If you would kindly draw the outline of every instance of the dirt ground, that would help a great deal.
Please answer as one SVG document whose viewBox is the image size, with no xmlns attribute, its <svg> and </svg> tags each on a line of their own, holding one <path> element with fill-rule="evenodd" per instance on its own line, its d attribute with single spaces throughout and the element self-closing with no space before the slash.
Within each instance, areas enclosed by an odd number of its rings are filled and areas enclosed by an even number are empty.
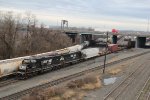
<svg viewBox="0 0 150 100">
<path fill-rule="evenodd" d="M 101 81 L 103 82 L 103 86 L 101 88 L 94 90 L 90 91 L 85 95 L 84 100 L 136 100 L 138 96 L 142 90 L 142 88 L 144 85 L 147 79 L 149 78 L 150 74 L 150 69 L 149 71 L 150 63 L 150 54 L 146 54 L 148 55 L 144 55 L 132 60 L 124 62 L 108 68 L 106 68 L 106 70 L 105 74 L 102 74 L 101 72 Z M 120 83 L 124 81 L 131 73 L 131 76 L 133 77 L 129 77 L 128 80 L 125 81 L 123 85 L 122 85 L 122 89 L 119 89 L 115 91 L 114 92 L 109 98 L 105 99 L 105 98 L 110 92 L 118 87 Z M 107 84 L 103 81 L 106 79 L 111 79 L 109 78 L 115 79 L 115 82 L 110 82 L 110 84 Z M 150 92 L 150 88 L 148 88 L 145 90 L 148 91 L 148 95 L 147 93 L 148 96 Z M 145 98 L 143 98 L 139 100 L 148 100 Z M 125 84 L 129 84 L 124 88 L 123 87 Z M 132 76 L 131 72 L 132 73 L 135 72 Z M 117 99 L 116 97 L 117 94 Z M 147 97 L 146 95 L 145 97 Z"/>
<path fill-rule="evenodd" d="M 138 58 L 135 59 L 137 60 L 132 60 L 126 61 L 116 65 L 107 67 L 106 70 L 105 74 L 102 74 L 102 70 L 98 70 L 92 73 L 87 73 L 85 74 L 87 75 L 76 78 L 77 79 L 79 79 L 89 75 L 98 76 L 100 76 L 100 80 L 102 83 L 102 85 L 100 89 L 97 89 L 85 91 L 84 95 L 81 96 L 85 98 L 80 99 L 83 100 L 83 99 L 88 100 L 103 100 L 103 97 L 106 95 L 116 86 L 129 74 L 135 70 L 139 65 L 141 63 L 145 61 L 145 59 L 149 59 L 148 57 L 149 55 L 147 54 L 146 56 L 142 56 Z M 99 65 L 103 64 L 104 57 L 99 57 L 99 58 L 78 64 L 74 65 L 71 67 L 66 68 L 56 71 L 49 73 L 48 73 L 34 77 L 25 81 L 21 81 L 17 83 L 13 84 L 0 88 L 0 97 L 3 97 L 22 90 L 41 84 L 57 79 L 61 77 L 67 76 L 71 74 L 79 72 L 86 69 L 92 68 Z M 134 49 L 134 51 L 125 51 L 127 50 L 120 52 L 111 54 L 107 56 L 107 62 L 110 62 L 119 59 L 125 58 L 132 55 L 138 54 L 138 53 L 146 51 L 144 48 L 144 50 L 138 49 Z M 102 79 L 109 78 L 111 77 L 116 77 L 115 83 L 110 85 L 104 85 L 103 81 L 105 81 Z M 67 82 L 59 85 L 60 86 L 66 86 L 64 85 L 68 83 Z M 144 77 L 147 78 L 147 77 L 148 76 Z M 145 75 L 147 75 L 146 73 Z M 79 92 L 80 94 L 80 91 Z"/>
<path fill-rule="evenodd" d="M 150 57 L 150 54 L 148 54 L 133 59 L 131 60 L 125 61 L 118 64 L 112 66 L 106 67 L 105 73 L 103 75 L 103 70 L 98 70 L 94 72 L 85 74 L 85 75 L 69 81 L 59 85 L 55 87 L 57 92 L 59 88 L 59 95 L 57 95 L 53 97 L 49 100 L 136 100 L 139 95 L 140 94 L 145 83 L 148 78 L 149 78 L 150 74 L 149 65 L 150 65 L 149 61 Z M 137 100 L 148 100 L 146 99 L 149 95 L 150 89 L 149 87 L 145 89 L 143 90 L 145 90 L 147 94 L 143 97 Z M 107 99 L 106 96 L 111 93 L 112 91 L 112 93 Z M 61 93 L 60 95 L 60 91 L 62 91 Z M 99 79 L 96 78 L 98 77 Z"/>
</svg>

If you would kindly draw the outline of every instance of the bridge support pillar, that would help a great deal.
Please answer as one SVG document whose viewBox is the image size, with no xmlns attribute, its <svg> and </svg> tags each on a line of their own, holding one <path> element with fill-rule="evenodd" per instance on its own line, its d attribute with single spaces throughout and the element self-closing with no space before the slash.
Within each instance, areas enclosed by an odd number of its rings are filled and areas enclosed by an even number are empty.
<svg viewBox="0 0 150 100">
<path fill-rule="evenodd" d="M 113 35 L 112 38 L 112 42 L 113 44 L 117 44 L 117 35 Z"/>
<path fill-rule="evenodd" d="M 146 43 L 146 37 L 137 37 L 136 42 L 136 48 L 144 48 Z"/>
<path fill-rule="evenodd" d="M 83 43 L 85 41 L 91 41 L 92 39 L 92 34 L 81 34 L 80 37 L 80 43 Z"/>
<path fill-rule="evenodd" d="M 72 41 L 72 43 L 75 43 L 76 42 L 76 38 L 78 33 L 66 32 L 66 33 L 68 36 L 68 38 L 69 36 Z"/>
</svg>

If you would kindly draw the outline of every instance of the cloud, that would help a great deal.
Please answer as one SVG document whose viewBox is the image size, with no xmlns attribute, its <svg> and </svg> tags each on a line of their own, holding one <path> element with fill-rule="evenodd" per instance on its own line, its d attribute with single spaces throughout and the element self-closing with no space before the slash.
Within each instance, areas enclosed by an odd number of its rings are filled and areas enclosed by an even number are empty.
<svg viewBox="0 0 150 100">
<path fill-rule="evenodd" d="M 147 18 L 150 17 L 150 0 L 141 1 L 141 0 L 90 0 L 41 0 L 0 0 L 0 9 L 3 10 L 12 10 L 16 12 L 21 12 L 30 11 L 36 15 L 40 20 L 46 22 L 46 24 L 55 25 L 56 25 L 56 23 L 62 19 L 66 19 L 69 20 L 69 24 L 72 26 L 83 26 L 88 27 L 90 26 L 103 28 L 103 26 L 110 28 L 110 29 L 116 27 L 122 29 L 145 30 L 146 25 L 147 21 Z"/>
</svg>

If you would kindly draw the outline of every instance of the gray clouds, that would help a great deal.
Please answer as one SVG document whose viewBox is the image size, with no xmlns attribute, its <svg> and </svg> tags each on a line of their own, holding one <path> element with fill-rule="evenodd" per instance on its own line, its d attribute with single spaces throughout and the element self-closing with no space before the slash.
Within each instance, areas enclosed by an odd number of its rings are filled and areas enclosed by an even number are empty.
<svg viewBox="0 0 150 100">
<path fill-rule="evenodd" d="M 12 7 L 17 9 L 30 10 L 34 10 L 38 11 L 39 10 L 48 12 L 57 13 L 57 12 L 61 14 L 62 12 L 63 14 L 70 13 L 77 13 L 82 15 L 87 14 L 85 15 L 89 16 L 92 14 L 94 14 L 98 16 L 103 15 L 114 16 L 133 17 L 144 18 L 149 15 L 150 15 L 149 10 L 150 12 L 150 0 L 0 0 L 0 7 Z"/>
<path fill-rule="evenodd" d="M 128 21 L 128 23 L 132 20 L 137 19 L 137 22 L 139 19 L 139 22 L 144 21 L 142 23 L 144 24 L 146 19 L 150 16 L 150 0 L 0 0 L 0 9 L 5 8 L 9 9 L 9 7 L 11 11 L 11 8 L 25 11 L 30 10 L 31 12 L 35 12 L 39 15 L 42 16 L 41 14 L 49 16 L 50 15 L 54 17 L 61 16 L 68 18 L 70 18 L 74 17 L 73 19 L 75 20 L 76 18 L 79 19 L 103 20 L 109 20 L 119 22 L 117 21 L 121 22 Z"/>
</svg>

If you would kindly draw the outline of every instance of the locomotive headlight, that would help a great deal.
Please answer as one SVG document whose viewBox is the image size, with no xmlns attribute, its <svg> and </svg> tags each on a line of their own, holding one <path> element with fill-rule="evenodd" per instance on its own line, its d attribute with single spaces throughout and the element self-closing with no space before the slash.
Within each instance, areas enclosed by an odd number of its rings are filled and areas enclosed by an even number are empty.
<svg viewBox="0 0 150 100">
<path fill-rule="evenodd" d="M 26 70 L 26 66 L 22 65 L 18 67 L 20 68 L 18 69 L 25 70 Z"/>
</svg>

